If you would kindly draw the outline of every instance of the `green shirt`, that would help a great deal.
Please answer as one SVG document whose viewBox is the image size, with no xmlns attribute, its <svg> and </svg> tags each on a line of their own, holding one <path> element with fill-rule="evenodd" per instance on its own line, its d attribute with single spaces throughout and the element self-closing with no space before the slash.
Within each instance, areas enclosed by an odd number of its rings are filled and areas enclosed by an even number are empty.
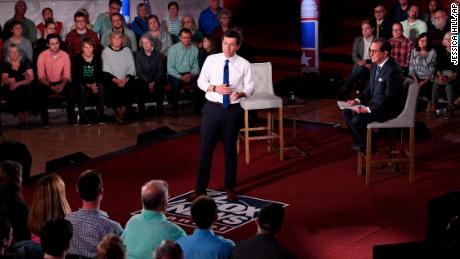
<svg viewBox="0 0 460 259">
<path fill-rule="evenodd" d="M 152 258 L 152 253 L 163 240 L 176 240 L 181 237 L 186 235 L 185 231 L 175 224 L 168 221 L 163 213 L 143 209 L 141 213 L 134 216 L 128 221 L 121 237 L 127 249 L 127 258 L 132 259 L 148 259 Z"/>
<path fill-rule="evenodd" d="M 168 51 L 167 68 L 167 73 L 172 76 L 179 78 L 181 73 L 191 72 L 194 76 L 199 74 L 198 55 L 198 50 L 192 43 L 189 47 L 184 47 L 182 43 L 180 42 L 171 46 Z"/>
</svg>

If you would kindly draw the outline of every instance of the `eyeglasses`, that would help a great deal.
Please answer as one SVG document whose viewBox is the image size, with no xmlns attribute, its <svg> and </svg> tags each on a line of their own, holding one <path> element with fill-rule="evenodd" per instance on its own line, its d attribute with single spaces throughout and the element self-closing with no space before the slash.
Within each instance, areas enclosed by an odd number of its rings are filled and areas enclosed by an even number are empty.
<svg viewBox="0 0 460 259">
<path fill-rule="evenodd" d="M 369 54 L 374 54 L 380 52 L 380 49 L 376 49 L 372 50 L 374 49 L 369 48 L 368 52 L 369 50 Z"/>
</svg>

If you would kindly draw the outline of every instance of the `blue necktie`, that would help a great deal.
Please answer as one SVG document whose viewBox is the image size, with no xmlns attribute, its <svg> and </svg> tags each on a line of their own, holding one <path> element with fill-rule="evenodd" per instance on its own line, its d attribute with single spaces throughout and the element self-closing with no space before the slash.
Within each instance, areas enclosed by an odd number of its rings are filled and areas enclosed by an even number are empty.
<svg viewBox="0 0 460 259">
<path fill-rule="evenodd" d="M 225 63 L 223 75 L 223 84 L 225 85 L 229 85 L 229 69 L 228 64 L 229 60 L 225 60 Z M 223 97 L 223 106 L 224 108 L 228 108 L 230 104 L 230 99 L 229 94 L 224 94 Z"/>
<path fill-rule="evenodd" d="M 379 66 L 377 66 L 377 68 L 375 72 L 374 81 L 372 86 L 371 87 L 371 94 L 372 96 L 374 92 L 374 88 L 377 82 L 382 68 Z"/>
</svg>

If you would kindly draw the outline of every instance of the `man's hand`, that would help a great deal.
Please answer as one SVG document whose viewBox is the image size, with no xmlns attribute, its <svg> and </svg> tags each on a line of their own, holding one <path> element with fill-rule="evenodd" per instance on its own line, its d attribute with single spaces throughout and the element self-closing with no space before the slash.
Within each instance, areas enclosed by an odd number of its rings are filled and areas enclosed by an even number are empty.
<svg viewBox="0 0 460 259">
<path fill-rule="evenodd" d="M 348 100 L 345 102 L 349 105 L 356 105 L 360 103 L 356 100 Z"/>
<path fill-rule="evenodd" d="M 234 101 L 240 98 L 245 96 L 245 94 L 244 93 L 232 92 L 230 96 L 230 100 L 233 101 Z"/>
<path fill-rule="evenodd" d="M 358 106 L 358 107 L 351 110 L 355 113 L 361 114 L 362 113 L 369 113 L 369 112 L 367 108 L 368 107 L 362 106 Z"/>
<path fill-rule="evenodd" d="M 98 88 L 96 83 L 91 83 L 93 84 L 87 84 L 87 87 L 90 88 L 93 94 L 97 94 L 98 92 Z"/>
<path fill-rule="evenodd" d="M 216 85 L 216 89 L 214 90 L 218 93 L 223 94 L 231 94 L 232 92 L 232 90 L 230 86 L 222 85 Z"/>
</svg>

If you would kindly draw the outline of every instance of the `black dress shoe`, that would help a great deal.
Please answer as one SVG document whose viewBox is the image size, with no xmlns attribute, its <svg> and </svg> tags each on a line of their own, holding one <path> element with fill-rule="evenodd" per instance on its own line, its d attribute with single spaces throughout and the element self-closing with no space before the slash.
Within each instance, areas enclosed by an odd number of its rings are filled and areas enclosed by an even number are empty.
<svg viewBox="0 0 460 259">
<path fill-rule="evenodd" d="M 238 200 L 238 197 L 234 190 L 228 190 L 226 191 L 227 201 L 232 202 L 234 202 Z"/>
<path fill-rule="evenodd" d="M 206 192 L 202 192 L 194 191 L 192 194 L 187 197 L 187 201 L 190 202 L 192 202 L 201 196 L 203 196 L 204 194 L 204 196 L 208 194 Z"/>
</svg>

